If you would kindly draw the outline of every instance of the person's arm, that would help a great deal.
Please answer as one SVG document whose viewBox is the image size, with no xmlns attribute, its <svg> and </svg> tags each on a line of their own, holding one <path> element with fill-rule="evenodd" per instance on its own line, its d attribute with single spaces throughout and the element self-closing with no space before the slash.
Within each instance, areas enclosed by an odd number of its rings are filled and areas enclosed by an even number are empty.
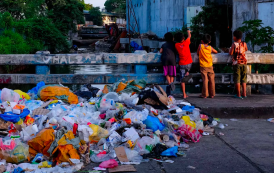
<svg viewBox="0 0 274 173">
<path fill-rule="evenodd" d="M 187 30 L 189 40 L 190 38 L 191 40 L 191 31 L 189 30 Z"/>
<path fill-rule="evenodd" d="M 163 48 L 161 48 L 160 51 L 161 55 L 163 52 Z"/>
<path fill-rule="evenodd" d="M 212 47 L 211 46 L 212 52 L 212 53 L 217 54 L 219 52 L 216 50 Z"/>
<path fill-rule="evenodd" d="M 197 51 L 197 55 L 199 56 L 200 48 L 201 48 L 201 44 L 200 44 Z"/>
<path fill-rule="evenodd" d="M 245 51 L 248 51 L 248 48 L 246 42 L 245 45 Z"/>
<path fill-rule="evenodd" d="M 233 43 L 232 46 L 231 46 L 229 54 L 232 55 L 234 54 L 235 45 Z"/>
</svg>

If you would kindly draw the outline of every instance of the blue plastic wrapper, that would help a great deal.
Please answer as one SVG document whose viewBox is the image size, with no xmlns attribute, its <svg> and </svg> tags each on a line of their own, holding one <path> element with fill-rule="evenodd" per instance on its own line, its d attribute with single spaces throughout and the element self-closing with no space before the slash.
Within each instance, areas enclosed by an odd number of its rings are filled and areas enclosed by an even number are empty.
<svg viewBox="0 0 274 173">
<path fill-rule="evenodd" d="M 10 121 L 14 123 L 18 123 L 16 122 L 20 121 L 20 118 L 24 118 L 31 113 L 30 112 L 28 109 L 24 109 L 22 113 L 19 115 L 15 114 L 11 112 L 5 112 L 4 114 L 0 114 L 0 118 L 1 118 L 5 121 Z"/>
<path fill-rule="evenodd" d="M 196 108 L 193 106 L 185 106 L 181 109 L 189 112 L 194 112 L 192 111 Z"/>
<path fill-rule="evenodd" d="M 162 131 L 165 127 L 159 120 L 157 117 L 148 116 L 146 120 L 142 122 L 146 125 L 147 130 L 148 129 L 152 129 L 153 131 L 154 132 L 158 130 Z"/>
<path fill-rule="evenodd" d="M 36 96 L 38 92 L 41 87 L 45 86 L 45 84 L 42 80 L 42 82 L 39 82 L 36 87 L 35 87 L 28 91 L 28 93 L 34 93 Z"/>
<path fill-rule="evenodd" d="M 161 153 L 161 156 L 172 156 L 177 157 L 178 147 L 179 146 L 175 146 L 166 150 Z"/>
</svg>

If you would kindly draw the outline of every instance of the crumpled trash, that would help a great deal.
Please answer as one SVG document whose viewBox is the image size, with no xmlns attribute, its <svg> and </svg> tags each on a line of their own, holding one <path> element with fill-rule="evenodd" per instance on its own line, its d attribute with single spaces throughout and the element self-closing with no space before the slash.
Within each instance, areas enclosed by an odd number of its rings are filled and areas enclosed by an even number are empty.
<svg viewBox="0 0 274 173">
<path fill-rule="evenodd" d="M 149 116 L 148 116 L 146 120 L 143 122 L 146 126 L 148 129 L 152 129 L 153 131 L 154 132 L 158 130 L 162 131 L 165 127 L 162 123 L 160 123 L 159 119 L 155 117 Z"/>
<path fill-rule="evenodd" d="M 100 164 L 99 167 L 104 168 L 114 168 L 118 166 L 118 164 L 116 160 L 112 159 L 105 161 Z"/>
<path fill-rule="evenodd" d="M 161 153 L 162 156 L 172 156 L 177 157 L 177 154 L 176 154 L 178 151 L 178 146 L 175 146 L 166 150 Z"/>
</svg>

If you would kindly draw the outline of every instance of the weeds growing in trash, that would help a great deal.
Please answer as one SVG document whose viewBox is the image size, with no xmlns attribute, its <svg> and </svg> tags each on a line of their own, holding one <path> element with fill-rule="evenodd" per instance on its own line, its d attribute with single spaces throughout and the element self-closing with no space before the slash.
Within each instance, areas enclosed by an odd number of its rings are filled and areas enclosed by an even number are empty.
<svg viewBox="0 0 274 173">
<path fill-rule="evenodd" d="M 170 96 L 158 85 L 146 86 L 145 80 L 134 80 L 126 82 L 118 82 L 111 85 L 105 85 L 103 89 L 96 88 L 89 84 L 85 85 L 79 90 L 74 92 L 61 85 L 46 85 L 42 82 L 32 89 L 26 92 L 4 88 L 0 92 L 1 97 L 0 104 L 0 126 L 1 130 L 0 146 L 1 150 L 0 154 L 1 164 L 5 165 L 9 163 L 16 164 L 16 169 L 29 170 L 45 169 L 49 172 L 91 172 L 89 171 L 79 171 L 91 162 L 100 163 L 94 172 L 109 169 L 114 172 L 120 170 L 136 171 L 132 164 L 141 164 L 153 159 L 159 162 L 174 163 L 168 157 L 186 157 L 190 142 L 197 143 L 203 135 L 209 135 L 214 133 L 213 127 L 219 123 L 208 115 L 200 114 L 200 110 L 188 103 Z M 15 170 L 15 166 L 7 169 L 11 172 Z M 218 128 L 224 128 L 223 124 L 219 124 Z M 188 166 L 192 169 L 196 168 Z"/>
</svg>

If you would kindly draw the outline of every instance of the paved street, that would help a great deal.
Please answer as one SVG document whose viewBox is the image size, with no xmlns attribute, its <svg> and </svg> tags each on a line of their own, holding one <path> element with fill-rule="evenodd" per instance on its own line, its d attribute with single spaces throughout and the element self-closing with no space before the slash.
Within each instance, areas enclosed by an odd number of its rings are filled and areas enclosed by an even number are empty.
<svg viewBox="0 0 274 173">
<path fill-rule="evenodd" d="M 135 166 L 138 173 L 148 172 L 151 173 L 176 173 L 180 172 L 199 173 L 230 173 L 234 172 L 241 173 L 251 173 L 274 172 L 274 123 L 267 122 L 265 119 L 238 119 L 238 121 L 232 121 L 229 119 L 221 119 L 221 123 L 229 125 L 222 130 L 217 128 L 214 136 L 203 136 L 200 142 L 194 144 L 190 144 L 190 149 L 186 152 L 187 156 L 185 157 L 171 158 L 176 162 L 172 163 L 159 163 L 155 161 L 152 161 Z M 98 164 L 90 164 L 81 171 L 86 172 L 91 171 L 93 167 L 98 166 Z M 218 135 L 221 131 L 224 135 L 222 136 Z M 195 169 L 187 168 L 192 165 Z"/>
</svg>

